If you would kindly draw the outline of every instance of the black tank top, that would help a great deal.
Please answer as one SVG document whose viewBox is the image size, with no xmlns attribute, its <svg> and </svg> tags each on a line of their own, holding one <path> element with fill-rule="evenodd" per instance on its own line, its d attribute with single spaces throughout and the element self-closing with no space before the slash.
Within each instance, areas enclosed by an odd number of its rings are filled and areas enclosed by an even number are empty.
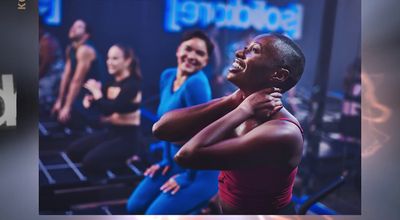
<svg viewBox="0 0 400 220">
<path fill-rule="evenodd" d="M 96 57 L 92 62 L 89 69 L 87 73 L 84 81 L 91 78 L 95 79 L 98 81 L 103 81 L 105 77 L 104 69 L 102 66 L 99 55 L 93 45 L 90 41 L 87 41 L 84 45 L 90 46 L 90 47 L 94 49 Z M 69 46 L 70 50 L 69 53 L 69 57 L 71 64 L 71 68 L 72 74 L 74 74 L 76 69 L 77 63 L 76 54 L 77 50 L 78 49 L 71 46 Z"/>
<path fill-rule="evenodd" d="M 85 45 L 89 46 L 94 49 L 95 53 L 95 58 L 92 62 L 83 82 L 83 84 L 89 79 L 94 79 L 98 81 L 102 82 L 103 86 L 106 81 L 106 78 L 105 69 L 102 65 L 101 58 L 97 52 L 93 45 L 90 41 L 86 41 L 85 43 L 80 46 Z M 73 104 L 73 108 L 78 111 L 82 113 L 87 113 L 88 111 L 83 106 L 82 101 L 84 97 L 88 92 L 85 88 L 81 88 L 79 93 L 76 98 Z M 68 56 L 70 60 L 71 64 L 71 72 L 72 74 L 71 79 L 73 78 L 76 70 L 77 64 L 77 59 L 76 54 L 79 47 L 77 48 L 74 47 L 70 45 L 69 48 L 69 52 Z"/>
</svg>

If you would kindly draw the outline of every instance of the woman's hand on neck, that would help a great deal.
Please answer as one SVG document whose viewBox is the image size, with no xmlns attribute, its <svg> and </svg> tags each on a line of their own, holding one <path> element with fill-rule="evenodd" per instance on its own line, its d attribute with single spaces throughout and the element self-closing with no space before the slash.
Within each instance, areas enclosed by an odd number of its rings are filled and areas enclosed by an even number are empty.
<svg viewBox="0 0 400 220">
<path fill-rule="evenodd" d="M 178 69 L 175 80 L 174 79 L 173 86 L 173 91 L 177 91 L 182 85 L 186 80 L 188 75 L 189 74 L 185 73 L 182 71 Z"/>
</svg>

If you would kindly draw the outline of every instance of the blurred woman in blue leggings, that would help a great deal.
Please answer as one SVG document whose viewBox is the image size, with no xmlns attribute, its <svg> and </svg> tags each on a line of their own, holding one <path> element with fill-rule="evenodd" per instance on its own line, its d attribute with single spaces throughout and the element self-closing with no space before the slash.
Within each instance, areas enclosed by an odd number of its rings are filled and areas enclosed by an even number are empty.
<svg viewBox="0 0 400 220">
<path fill-rule="evenodd" d="M 172 159 L 181 146 L 180 144 L 163 142 L 163 160 L 147 169 L 144 174 L 145 178 L 137 187 L 129 198 L 127 205 L 128 212 L 132 214 L 193 214 L 208 203 L 212 196 L 216 194 L 218 190 L 218 171 L 198 170 L 185 169 L 177 165 Z M 160 80 L 160 88 L 161 96 L 157 114 L 160 117 L 167 112 L 175 109 L 187 107 L 207 102 L 211 100 L 211 91 L 209 83 L 206 76 L 202 70 L 207 64 L 213 50 L 213 45 L 207 36 L 203 32 L 197 31 L 184 34 L 176 53 L 178 65 L 177 68 L 166 69 L 162 74 Z"/>
</svg>

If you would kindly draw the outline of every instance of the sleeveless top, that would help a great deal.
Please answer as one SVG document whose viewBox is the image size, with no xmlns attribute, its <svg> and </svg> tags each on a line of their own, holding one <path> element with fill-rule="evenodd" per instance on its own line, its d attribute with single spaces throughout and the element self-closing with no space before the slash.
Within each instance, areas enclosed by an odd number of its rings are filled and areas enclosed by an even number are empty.
<svg viewBox="0 0 400 220">
<path fill-rule="evenodd" d="M 95 50 L 96 57 L 92 62 L 88 71 L 85 77 L 85 81 L 88 79 L 92 78 L 98 81 L 104 82 L 106 77 L 103 66 L 102 66 L 100 57 L 93 45 L 89 40 L 82 45 L 86 45 L 89 46 Z M 69 48 L 69 54 L 68 54 L 71 64 L 72 77 L 75 72 L 77 64 L 77 60 L 76 55 L 77 49 L 70 45 Z"/>
<path fill-rule="evenodd" d="M 100 58 L 99 55 L 90 41 L 86 41 L 83 45 L 87 45 L 91 47 L 95 50 L 96 57 L 95 58 L 91 63 L 90 67 L 83 81 L 84 84 L 88 79 L 94 79 L 101 82 L 104 84 L 106 80 L 106 77 L 105 70 L 101 64 Z M 77 110 L 82 113 L 87 113 L 88 115 L 91 110 L 84 109 L 82 102 L 83 98 L 88 92 L 85 88 L 81 88 L 79 93 L 74 101 L 73 106 L 75 110 Z M 77 64 L 77 56 L 76 58 L 77 49 L 70 45 L 69 48 L 69 54 L 67 54 L 70 60 L 71 64 L 71 79 L 73 78 L 76 70 Z"/>
<path fill-rule="evenodd" d="M 128 125 L 140 125 L 140 110 L 141 96 L 140 81 L 132 73 L 130 76 L 120 81 L 113 80 L 107 83 L 102 88 L 103 97 L 93 102 L 93 106 L 98 108 L 101 113 L 108 119 L 110 124 L 116 126 L 120 126 L 124 127 Z"/>
<path fill-rule="evenodd" d="M 221 171 L 218 180 L 219 194 L 222 201 L 231 206 L 245 213 L 273 213 L 289 204 L 291 200 L 295 177 L 298 169 L 297 167 L 291 170 L 283 168 L 278 165 L 266 165 L 249 169 L 226 170 Z M 300 130 L 303 135 L 303 129 L 295 122 L 288 118 L 280 118 L 277 120 L 284 120 L 294 123 Z"/>
</svg>

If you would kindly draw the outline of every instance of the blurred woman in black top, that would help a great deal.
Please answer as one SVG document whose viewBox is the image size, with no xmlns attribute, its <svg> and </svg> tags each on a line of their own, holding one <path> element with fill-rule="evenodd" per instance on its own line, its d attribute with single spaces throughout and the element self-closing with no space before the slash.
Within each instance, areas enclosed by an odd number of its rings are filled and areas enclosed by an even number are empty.
<svg viewBox="0 0 400 220">
<path fill-rule="evenodd" d="M 67 152 L 70 158 L 76 162 L 81 162 L 85 170 L 91 172 L 103 172 L 110 168 L 122 166 L 127 158 L 138 153 L 138 144 L 140 120 L 140 109 L 141 95 L 140 86 L 141 74 L 137 59 L 131 49 L 125 46 L 119 44 L 115 44 L 108 50 L 107 66 L 109 74 L 112 76 L 113 80 L 104 86 L 99 82 L 91 78 L 83 85 L 90 93 L 83 98 L 83 106 L 86 108 L 95 108 L 102 112 L 101 122 L 105 123 L 108 129 L 82 138 L 71 144 L 68 148 Z"/>
</svg>

